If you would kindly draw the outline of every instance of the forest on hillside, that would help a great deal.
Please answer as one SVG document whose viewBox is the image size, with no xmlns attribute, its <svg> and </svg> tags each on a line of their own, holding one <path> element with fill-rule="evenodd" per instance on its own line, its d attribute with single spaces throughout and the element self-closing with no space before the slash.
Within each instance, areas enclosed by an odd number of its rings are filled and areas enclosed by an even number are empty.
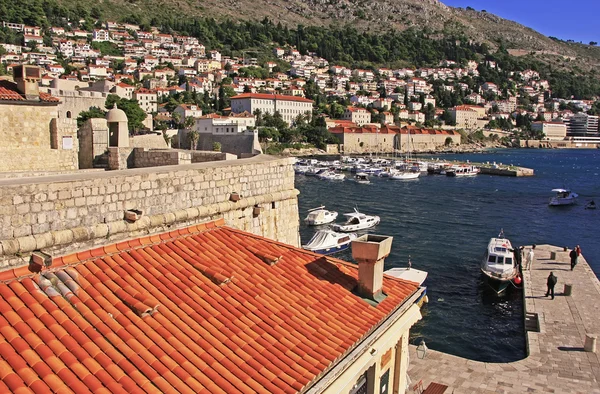
<svg viewBox="0 0 600 394">
<path fill-rule="evenodd" d="M 384 67 L 419 67 L 436 66 L 443 60 L 451 60 L 463 65 L 467 60 L 494 60 L 499 68 L 480 70 L 484 79 L 506 89 L 510 87 L 511 72 L 531 69 L 539 72 L 541 77 L 550 81 L 553 97 L 587 99 L 600 95 L 600 81 L 596 75 L 577 73 L 576 65 L 571 71 L 553 69 L 551 65 L 529 56 L 517 57 L 511 56 L 501 44 L 498 50 L 492 52 L 486 44 L 477 43 L 453 29 L 438 32 L 413 28 L 402 31 L 393 30 L 383 33 L 361 32 L 351 26 L 319 27 L 299 25 L 293 28 L 265 19 L 261 21 L 250 21 L 216 20 L 212 18 L 188 18 L 165 16 L 145 16 L 142 12 L 124 13 L 121 22 L 135 23 L 147 30 L 152 26 L 160 27 L 163 32 L 195 36 L 209 49 L 218 49 L 226 55 L 238 55 L 245 51 L 269 54 L 273 46 L 293 46 L 303 54 L 313 53 L 334 63 L 351 67 L 369 68 Z M 70 21 L 83 21 L 83 27 L 89 30 L 102 25 L 104 19 L 101 9 L 93 3 L 75 2 L 66 7 L 55 0 L 0 0 L 0 14 L 4 20 L 47 28 L 51 26 L 68 26 Z M 0 42 L 10 42 L 16 39 L 14 33 L 5 28 L 0 28 Z"/>
</svg>

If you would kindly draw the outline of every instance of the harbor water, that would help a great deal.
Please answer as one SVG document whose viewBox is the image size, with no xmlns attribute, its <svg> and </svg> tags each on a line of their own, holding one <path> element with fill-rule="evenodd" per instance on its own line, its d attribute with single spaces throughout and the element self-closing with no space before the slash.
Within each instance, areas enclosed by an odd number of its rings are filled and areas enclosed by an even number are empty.
<svg viewBox="0 0 600 394">
<path fill-rule="evenodd" d="M 597 276 L 600 272 L 600 244 L 597 240 L 600 220 L 600 210 L 585 210 L 585 203 L 593 199 L 600 204 L 600 150 L 554 150 L 508 149 L 475 154 L 443 155 L 440 160 L 449 161 L 454 160 L 511 164 L 535 169 L 535 176 L 521 178 L 485 175 L 463 178 L 424 174 L 416 180 L 396 181 L 374 177 L 369 185 L 345 181 L 328 181 L 301 175 L 296 175 L 296 187 L 300 190 L 299 201 L 300 218 L 304 218 L 309 209 L 322 205 L 341 214 L 351 212 L 355 206 L 363 213 L 381 216 L 381 223 L 370 232 L 394 236 L 391 255 L 386 259 L 385 268 L 406 267 L 410 257 L 414 268 L 428 271 L 429 275 L 425 283 L 430 301 L 423 308 L 423 319 L 411 330 L 411 342 L 417 344 L 424 338 L 429 348 L 480 361 L 501 362 L 518 360 L 526 357 L 523 321 L 522 293 L 512 287 L 499 297 L 487 286 L 478 267 L 489 240 L 503 230 L 514 246 L 544 243 L 573 247 L 578 244 Z M 548 207 L 548 200 L 553 194 L 551 188 L 570 188 L 580 195 L 577 205 L 563 207 Z M 307 243 L 315 229 L 301 224 L 301 243 Z M 347 251 L 335 256 L 351 262 L 351 253 Z M 557 274 L 561 286 L 560 270 Z"/>
</svg>

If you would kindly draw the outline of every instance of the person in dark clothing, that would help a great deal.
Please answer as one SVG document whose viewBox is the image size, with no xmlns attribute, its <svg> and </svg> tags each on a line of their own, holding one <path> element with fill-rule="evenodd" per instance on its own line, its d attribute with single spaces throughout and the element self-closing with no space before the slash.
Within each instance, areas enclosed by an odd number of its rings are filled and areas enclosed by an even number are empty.
<svg viewBox="0 0 600 394">
<path fill-rule="evenodd" d="M 573 249 L 570 253 L 569 255 L 571 260 L 571 271 L 573 271 L 577 263 L 578 257 L 579 256 L 576 249 Z"/>
<path fill-rule="evenodd" d="M 547 297 L 547 296 L 551 295 L 552 299 L 554 299 L 554 288 L 557 282 L 557 277 L 553 275 L 553 271 L 552 273 L 551 271 L 547 279 L 547 291 L 545 296 Z"/>
<path fill-rule="evenodd" d="M 521 266 L 522 262 L 522 255 L 523 247 L 517 247 L 511 250 L 513 253 L 515 262 L 520 272 L 522 268 Z"/>
</svg>

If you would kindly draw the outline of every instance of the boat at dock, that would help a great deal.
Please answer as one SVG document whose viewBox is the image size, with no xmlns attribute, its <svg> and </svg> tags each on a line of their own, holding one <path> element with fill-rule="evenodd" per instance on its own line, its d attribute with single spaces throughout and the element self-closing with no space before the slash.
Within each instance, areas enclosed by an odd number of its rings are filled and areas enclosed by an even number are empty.
<svg viewBox="0 0 600 394">
<path fill-rule="evenodd" d="M 474 176 L 478 175 L 480 171 L 478 167 L 471 165 L 466 166 L 454 166 L 446 170 L 445 175 L 452 177 L 467 177 Z"/>
<path fill-rule="evenodd" d="M 333 230 L 337 231 L 346 232 L 351 232 L 355 231 L 364 230 L 376 226 L 380 221 L 380 217 L 368 215 L 361 213 L 355 208 L 354 212 L 343 214 L 348 220 L 343 224 L 336 224 L 332 226 Z"/>
<path fill-rule="evenodd" d="M 571 205 L 575 204 L 576 200 L 578 196 L 577 194 L 568 189 L 560 188 L 555 189 L 551 190 L 557 194 L 549 200 L 549 206 L 560 206 Z"/>
<path fill-rule="evenodd" d="M 317 231 L 308 243 L 302 246 L 303 249 L 317 253 L 327 255 L 342 251 L 348 248 L 353 240 L 357 238 L 357 235 L 353 233 L 340 233 L 327 229 Z"/>
<path fill-rule="evenodd" d="M 316 226 L 330 223 L 334 221 L 338 217 L 338 212 L 334 211 L 325 210 L 325 206 L 319 206 L 321 207 L 314 208 L 310 210 L 307 216 L 304 220 L 306 224 L 312 226 Z"/>
<path fill-rule="evenodd" d="M 490 239 L 483 259 L 480 268 L 482 272 L 486 277 L 490 286 L 499 294 L 503 292 L 510 285 L 521 281 L 519 272 L 519 268 L 514 258 L 514 253 L 511 243 L 504 235 L 502 230 L 498 236 Z"/>
</svg>

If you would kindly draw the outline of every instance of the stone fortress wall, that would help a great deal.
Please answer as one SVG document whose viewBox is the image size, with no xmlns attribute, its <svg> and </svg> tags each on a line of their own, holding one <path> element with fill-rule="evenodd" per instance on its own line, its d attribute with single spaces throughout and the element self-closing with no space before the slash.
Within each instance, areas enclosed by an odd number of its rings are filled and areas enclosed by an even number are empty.
<svg viewBox="0 0 600 394">
<path fill-rule="evenodd" d="M 41 250 L 54 256 L 123 239 L 162 231 L 224 217 L 227 225 L 290 244 L 299 246 L 298 192 L 294 187 L 293 160 L 260 155 L 249 159 L 102 172 L 91 172 L 34 178 L 0 179 L 0 267 L 24 265 L 28 262 L 33 251 Z M 139 220 L 133 222 L 123 219 L 126 210 L 138 210 L 143 212 Z M 239 201 L 231 197 L 232 193 L 240 194 Z"/>
<path fill-rule="evenodd" d="M 78 168 L 78 149 L 77 128 L 75 119 L 57 119 L 57 104 L 43 105 L 27 105 L 15 103 L 16 104 L 3 104 L 0 109 L 0 133 L 3 138 L 0 147 L 0 172 L 53 170 L 55 171 L 74 170 Z"/>
<path fill-rule="evenodd" d="M 102 92 L 66 90 L 54 88 L 44 88 L 40 87 L 40 90 L 50 94 L 55 97 L 59 98 L 61 102 L 58 106 L 58 118 L 64 118 L 77 119 L 79 112 L 88 111 L 90 107 L 97 107 L 103 110 L 106 110 L 104 106 L 108 94 Z"/>
</svg>

